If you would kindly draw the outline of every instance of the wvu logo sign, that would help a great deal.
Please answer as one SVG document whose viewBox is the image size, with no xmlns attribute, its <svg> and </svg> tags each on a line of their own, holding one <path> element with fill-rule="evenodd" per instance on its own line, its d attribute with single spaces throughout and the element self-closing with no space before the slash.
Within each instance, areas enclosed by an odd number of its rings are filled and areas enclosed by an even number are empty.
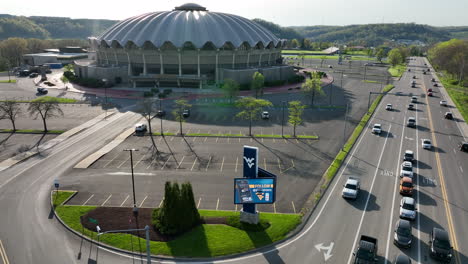
<svg viewBox="0 0 468 264">
<path fill-rule="evenodd" d="M 255 165 L 254 159 L 255 161 L 255 158 L 247 158 L 244 156 L 243 158 L 246 162 L 249 168 L 253 168 L 251 167 Z"/>
</svg>

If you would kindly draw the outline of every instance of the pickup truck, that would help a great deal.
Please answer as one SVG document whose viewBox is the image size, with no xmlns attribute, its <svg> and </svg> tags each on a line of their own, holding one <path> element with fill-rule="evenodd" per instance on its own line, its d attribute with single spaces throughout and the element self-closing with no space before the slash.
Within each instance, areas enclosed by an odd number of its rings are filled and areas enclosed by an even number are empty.
<svg viewBox="0 0 468 264">
<path fill-rule="evenodd" d="M 378 258 L 377 257 L 377 239 L 369 236 L 361 235 L 361 236 L 358 247 L 355 253 L 352 254 L 355 256 L 354 264 L 366 264 L 377 263 Z"/>
</svg>

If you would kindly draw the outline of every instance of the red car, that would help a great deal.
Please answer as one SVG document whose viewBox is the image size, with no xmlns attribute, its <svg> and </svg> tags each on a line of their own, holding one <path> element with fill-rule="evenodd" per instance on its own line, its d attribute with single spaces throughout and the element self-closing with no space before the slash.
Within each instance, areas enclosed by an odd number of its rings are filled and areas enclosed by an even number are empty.
<svg viewBox="0 0 468 264">
<path fill-rule="evenodd" d="M 427 95 L 431 97 L 433 96 L 433 93 L 432 92 L 428 92 Z"/>
<path fill-rule="evenodd" d="M 428 92 L 432 92 L 434 91 L 430 88 L 429 87 Z"/>
</svg>

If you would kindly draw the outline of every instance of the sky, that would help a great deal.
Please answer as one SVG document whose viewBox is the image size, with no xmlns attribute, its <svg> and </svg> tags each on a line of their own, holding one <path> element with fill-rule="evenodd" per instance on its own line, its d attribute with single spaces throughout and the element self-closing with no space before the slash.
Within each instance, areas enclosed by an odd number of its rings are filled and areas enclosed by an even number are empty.
<svg viewBox="0 0 468 264">
<path fill-rule="evenodd" d="M 333 25 L 369 24 L 382 23 L 411 23 L 426 24 L 436 26 L 468 26 L 468 0 L 328 0 L 239 0 L 235 1 L 213 0 L 182 1 L 178 0 L 135 0 L 129 1 L 85 0 L 68 2 L 61 0 L 49 0 L 45 1 L 29 0 L 16 1 L 10 0 L 2 0 L 0 13 L 5 14 L 28 16 L 52 16 L 76 18 L 84 18 L 122 20 L 139 14 L 156 11 L 167 11 L 188 2 L 194 2 L 206 7 L 210 11 L 234 14 L 251 19 L 260 18 L 284 26 Z"/>
</svg>

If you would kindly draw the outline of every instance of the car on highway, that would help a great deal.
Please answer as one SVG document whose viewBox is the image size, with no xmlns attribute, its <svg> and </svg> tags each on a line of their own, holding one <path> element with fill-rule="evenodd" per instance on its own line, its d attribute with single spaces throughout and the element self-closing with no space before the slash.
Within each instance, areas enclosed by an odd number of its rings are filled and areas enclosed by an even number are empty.
<svg viewBox="0 0 468 264">
<path fill-rule="evenodd" d="M 392 104 L 387 104 L 385 108 L 386 110 L 391 111 L 393 110 L 393 108 Z"/>
<path fill-rule="evenodd" d="M 441 100 L 440 103 L 441 106 L 447 106 L 447 101 L 445 100 Z"/>
<path fill-rule="evenodd" d="M 431 82 L 435 82 L 436 81 L 435 78 L 431 78 Z"/>
<path fill-rule="evenodd" d="M 432 92 L 428 92 L 427 94 L 430 98 L 431 96 L 432 98 L 433 94 Z"/>
<path fill-rule="evenodd" d="M 398 219 L 396 225 L 395 224 L 394 235 L 394 244 L 399 247 L 410 248 L 412 243 L 412 237 L 413 239 L 412 232 L 412 228 L 411 224 L 408 220 L 402 219 Z"/>
<path fill-rule="evenodd" d="M 411 69 L 408 69 L 408 72 L 411 72 Z"/>
<path fill-rule="evenodd" d="M 414 104 L 409 104 L 408 106 L 408 110 L 414 110 L 415 108 L 414 109 Z"/>
<path fill-rule="evenodd" d="M 167 113 L 163 110 L 158 110 L 156 114 L 157 115 L 155 116 L 160 118 L 165 116 L 166 114 Z"/>
<path fill-rule="evenodd" d="M 412 196 L 413 194 L 413 182 L 412 178 L 408 177 L 404 177 L 400 179 L 399 193 L 403 195 Z"/>
<path fill-rule="evenodd" d="M 422 148 L 425 149 L 431 149 L 432 147 L 431 140 L 429 139 L 422 139 Z"/>
<path fill-rule="evenodd" d="M 416 76 L 414 74 L 412 78 L 415 79 L 416 79 Z"/>
<path fill-rule="evenodd" d="M 415 220 L 416 216 L 416 211 L 417 209 L 415 205 L 415 201 L 414 198 L 410 197 L 403 197 L 400 202 L 400 208 L 399 217 L 403 219 L 411 220 L 411 221 Z"/>
<path fill-rule="evenodd" d="M 411 84 L 411 88 L 416 88 L 416 83 L 414 82 L 412 83 Z"/>
<path fill-rule="evenodd" d="M 416 127 L 416 119 L 413 117 L 409 117 L 407 121 L 407 126 L 410 127 Z"/>
<path fill-rule="evenodd" d="M 328 68 L 333 68 L 333 66 L 332 65 L 328 65 Z"/>
<path fill-rule="evenodd" d="M 438 87 L 438 84 L 436 83 L 433 84 L 434 87 Z"/>
<path fill-rule="evenodd" d="M 378 247 L 378 241 L 376 238 L 364 235 L 361 235 L 357 250 L 353 254 L 355 257 L 354 263 L 359 264 L 363 263 L 364 264 L 377 263 L 378 259 L 377 257 Z"/>
<path fill-rule="evenodd" d="M 358 178 L 353 177 L 349 177 L 346 182 L 344 186 L 343 184 L 342 197 L 346 199 L 351 199 L 355 200 L 357 198 L 360 188 L 360 183 Z"/>
<path fill-rule="evenodd" d="M 417 103 L 417 97 L 416 96 L 412 96 L 411 99 L 411 103 Z"/>
<path fill-rule="evenodd" d="M 413 80 L 412 79 L 411 84 L 416 84 L 416 82 L 417 81 Z"/>
<path fill-rule="evenodd" d="M 424 70 L 423 69 L 423 74 L 426 75 L 426 71 Z"/>
<path fill-rule="evenodd" d="M 190 110 L 188 109 L 186 109 L 184 110 L 183 111 L 182 115 L 184 118 L 188 118 L 190 115 Z"/>
<path fill-rule="evenodd" d="M 459 142 L 458 147 L 460 151 L 463 151 L 468 152 L 468 142 Z"/>
<path fill-rule="evenodd" d="M 414 158 L 414 152 L 410 150 L 405 150 L 405 152 L 403 156 L 403 161 L 407 161 L 413 163 L 415 159 Z"/>
<path fill-rule="evenodd" d="M 449 119 L 452 120 L 453 118 L 453 114 L 450 112 L 446 112 L 444 116 L 445 119 Z"/>
<path fill-rule="evenodd" d="M 411 259 L 407 256 L 403 254 L 398 254 L 400 255 L 397 255 L 392 263 L 393 264 L 411 264 Z"/>
<path fill-rule="evenodd" d="M 382 130 L 382 128 L 381 124 L 374 124 L 373 128 L 372 129 L 372 133 L 377 134 L 381 134 Z"/>
<path fill-rule="evenodd" d="M 40 94 L 48 94 L 48 90 L 46 88 L 38 87 L 37 89 L 37 93 Z"/>
<path fill-rule="evenodd" d="M 452 251 L 453 249 L 451 245 L 449 237 L 448 232 L 440 228 L 434 227 L 431 232 L 429 236 L 430 240 L 429 241 L 429 247 L 430 247 L 429 251 L 431 257 L 435 259 L 443 261 L 447 263 L 451 262 L 452 256 Z"/>
<path fill-rule="evenodd" d="M 428 67 L 427 72 L 430 72 L 430 68 L 429 69 Z"/>
<path fill-rule="evenodd" d="M 405 161 L 401 164 L 400 177 L 408 177 L 413 178 L 413 168 L 412 163 L 408 161 Z"/>
<path fill-rule="evenodd" d="M 429 87 L 428 92 L 433 92 L 432 88 L 430 88 Z"/>
<path fill-rule="evenodd" d="M 270 117 L 269 112 L 267 111 L 263 111 L 261 115 L 262 119 L 269 119 Z"/>
<path fill-rule="evenodd" d="M 144 132 L 148 129 L 147 128 L 146 124 L 139 124 L 141 123 L 135 125 L 135 132 Z"/>
</svg>

